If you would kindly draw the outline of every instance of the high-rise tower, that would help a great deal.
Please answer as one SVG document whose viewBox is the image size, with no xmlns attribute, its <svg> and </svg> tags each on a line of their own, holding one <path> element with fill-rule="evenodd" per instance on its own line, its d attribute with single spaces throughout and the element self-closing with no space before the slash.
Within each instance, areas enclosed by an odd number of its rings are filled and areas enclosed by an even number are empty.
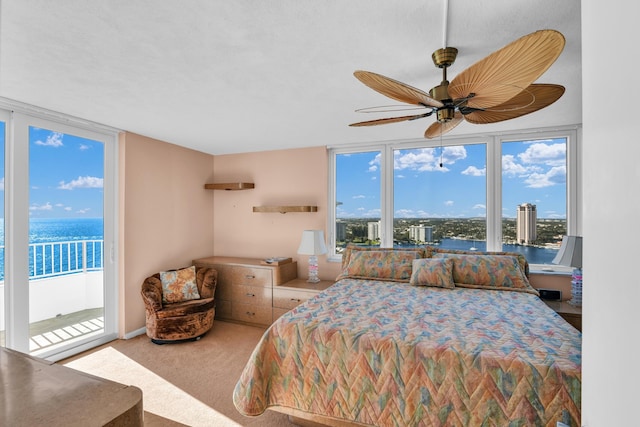
<svg viewBox="0 0 640 427">
<path fill-rule="evenodd" d="M 517 221 L 516 228 L 517 242 L 521 244 L 529 244 L 537 239 L 536 227 L 537 215 L 536 205 L 528 203 L 524 203 L 517 206 Z"/>
</svg>

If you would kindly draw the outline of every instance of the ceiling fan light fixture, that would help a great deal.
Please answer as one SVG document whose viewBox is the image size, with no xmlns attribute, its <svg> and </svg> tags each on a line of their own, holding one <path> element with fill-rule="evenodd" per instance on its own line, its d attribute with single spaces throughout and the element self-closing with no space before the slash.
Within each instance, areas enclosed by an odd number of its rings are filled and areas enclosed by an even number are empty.
<svg viewBox="0 0 640 427">
<path fill-rule="evenodd" d="M 452 105 L 451 107 L 447 106 L 448 107 L 441 108 L 437 110 L 437 119 L 439 123 L 445 123 L 450 121 L 454 118 L 455 114 L 455 109 Z"/>
</svg>

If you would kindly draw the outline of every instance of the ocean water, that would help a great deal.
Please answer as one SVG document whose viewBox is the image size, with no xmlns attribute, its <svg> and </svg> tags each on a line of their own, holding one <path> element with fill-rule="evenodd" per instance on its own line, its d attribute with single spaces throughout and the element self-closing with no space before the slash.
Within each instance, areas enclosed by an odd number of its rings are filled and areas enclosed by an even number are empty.
<svg viewBox="0 0 640 427">
<path fill-rule="evenodd" d="M 29 222 L 29 243 L 41 243 L 80 240 L 103 240 L 104 233 L 103 222 L 103 218 L 65 218 L 61 219 L 31 219 Z"/>
<path fill-rule="evenodd" d="M 40 218 L 29 220 L 29 246 L 30 277 L 53 275 L 68 274 L 84 267 L 91 269 L 101 269 L 104 233 L 103 218 Z M 0 243 L 2 247 L 0 251 L 0 280 L 4 280 L 4 221 L 0 219 Z M 62 244 L 52 244 L 57 242 L 70 242 Z M 82 258 L 86 253 L 86 259 Z"/>
<path fill-rule="evenodd" d="M 557 253 L 557 249 L 551 249 L 542 247 L 508 244 L 502 244 L 502 251 L 507 252 L 515 252 L 524 255 L 529 264 L 551 264 Z M 479 251 L 486 251 L 486 241 L 474 241 L 459 239 L 443 239 L 439 246 L 444 248 L 468 250 L 472 247 L 474 247 Z"/>
</svg>

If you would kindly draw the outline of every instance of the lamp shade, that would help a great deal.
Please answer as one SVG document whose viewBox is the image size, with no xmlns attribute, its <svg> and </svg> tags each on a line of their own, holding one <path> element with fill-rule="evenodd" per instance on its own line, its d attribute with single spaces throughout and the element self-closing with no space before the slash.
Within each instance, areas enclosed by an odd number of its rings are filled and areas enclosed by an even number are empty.
<svg viewBox="0 0 640 427">
<path fill-rule="evenodd" d="M 325 244 L 324 233 L 322 230 L 304 230 L 302 234 L 301 242 L 297 252 L 298 254 L 307 255 L 318 255 L 326 253 L 327 249 Z"/>
<path fill-rule="evenodd" d="M 577 268 L 582 268 L 582 237 L 578 236 L 563 236 L 562 243 L 557 255 L 553 260 L 552 263 Z"/>
</svg>

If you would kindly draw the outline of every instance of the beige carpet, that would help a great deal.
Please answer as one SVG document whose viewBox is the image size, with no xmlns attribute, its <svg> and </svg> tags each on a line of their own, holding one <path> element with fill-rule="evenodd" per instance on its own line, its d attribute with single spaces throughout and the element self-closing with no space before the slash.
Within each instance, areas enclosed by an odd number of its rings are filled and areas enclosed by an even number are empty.
<svg viewBox="0 0 640 427">
<path fill-rule="evenodd" d="M 232 401 L 232 394 L 237 380 L 254 347 L 264 332 L 264 329 L 215 320 L 212 330 L 199 341 L 156 346 L 144 335 L 128 340 L 118 340 L 58 363 L 78 370 L 124 384 L 138 386 L 143 392 L 145 426 L 254 426 L 267 427 L 294 426 L 285 415 L 269 411 L 258 417 L 246 417 L 237 412 Z"/>
</svg>

